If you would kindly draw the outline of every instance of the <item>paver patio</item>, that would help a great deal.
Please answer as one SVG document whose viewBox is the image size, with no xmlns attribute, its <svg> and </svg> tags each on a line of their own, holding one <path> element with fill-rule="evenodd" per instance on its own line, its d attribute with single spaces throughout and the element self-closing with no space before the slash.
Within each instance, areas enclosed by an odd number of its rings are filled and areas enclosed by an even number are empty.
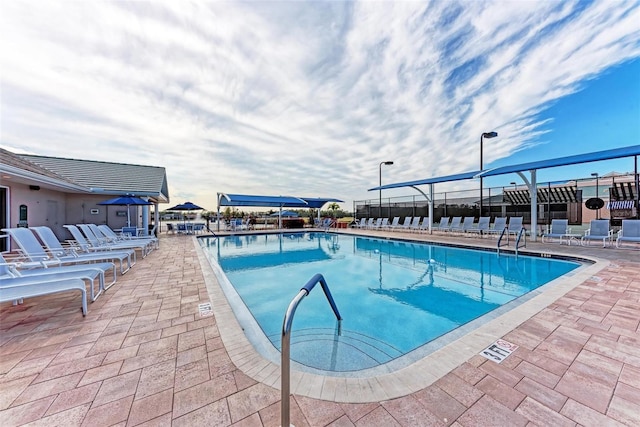
<svg viewBox="0 0 640 427">
<path fill-rule="evenodd" d="M 232 362 L 233 348 L 223 341 L 216 316 L 201 316 L 198 307 L 202 302 L 221 303 L 210 296 L 193 237 L 162 235 L 161 248 L 139 262 L 89 308 L 88 316 L 82 318 L 78 294 L 68 293 L 29 299 L 17 307 L 7 303 L 0 305 L 0 425 L 95 426 L 173 425 L 180 426 L 278 426 L 280 422 L 280 384 L 263 384 Z M 640 251 L 529 244 L 531 250 L 559 251 L 607 258 L 609 264 L 505 335 L 504 339 L 520 347 L 500 365 L 475 354 L 428 386 L 401 397 L 369 403 L 341 403 L 294 394 L 291 398 L 291 422 L 296 426 L 371 426 L 586 425 L 640 425 Z M 463 239 L 467 244 L 481 240 Z"/>
</svg>

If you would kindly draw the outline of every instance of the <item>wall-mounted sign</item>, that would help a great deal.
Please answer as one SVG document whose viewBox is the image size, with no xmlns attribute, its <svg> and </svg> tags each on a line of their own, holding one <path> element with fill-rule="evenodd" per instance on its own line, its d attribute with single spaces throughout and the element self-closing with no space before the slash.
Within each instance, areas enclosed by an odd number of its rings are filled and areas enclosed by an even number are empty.
<svg viewBox="0 0 640 427">
<path fill-rule="evenodd" d="M 99 209 L 91 209 L 90 212 L 92 215 L 96 215 L 99 214 Z"/>
<path fill-rule="evenodd" d="M 116 211 L 116 216 L 119 217 L 126 217 L 127 215 L 127 211 Z"/>
</svg>

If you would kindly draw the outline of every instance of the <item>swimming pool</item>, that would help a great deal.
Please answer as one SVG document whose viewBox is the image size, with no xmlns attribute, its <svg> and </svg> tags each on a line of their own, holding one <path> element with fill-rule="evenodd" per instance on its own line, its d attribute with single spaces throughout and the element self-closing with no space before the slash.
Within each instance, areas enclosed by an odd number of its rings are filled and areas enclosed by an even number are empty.
<svg viewBox="0 0 640 427">
<path fill-rule="evenodd" d="M 232 306 L 247 335 L 260 353 L 273 360 L 278 353 L 283 316 L 289 303 L 303 285 L 317 272 L 324 275 L 344 320 L 338 324 L 322 292 L 314 291 L 302 303 L 295 316 L 291 344 L 291 359 L 313 372 L 332 373 L 348 373 L 386 366 L 399 367 L 398 361 L 403 360 L 407 363 L 421 356 L 444 337 L 452 335 L 488 313 L 503 310 L 533 290 L 577 268 L 579 263 L 553 259 L 502 254 L 498 256 L 493 252 L 419 243 L 326 233 L 295 233 L 233 236 L 199 239 L 207 257 L 224 272 L 221 282 L 228 299 L 236 301 Z"/>
</svg>

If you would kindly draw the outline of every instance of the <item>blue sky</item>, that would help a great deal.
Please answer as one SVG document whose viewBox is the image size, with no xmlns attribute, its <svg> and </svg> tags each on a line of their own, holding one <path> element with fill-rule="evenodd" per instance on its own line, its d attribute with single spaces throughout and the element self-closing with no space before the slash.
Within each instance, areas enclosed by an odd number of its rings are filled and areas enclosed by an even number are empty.
<svg viewBox="0 0 640 427">
<path fill-rule="evenodd" d="M 353 2 L 127 2 L 105 1 L 98 2 L 13 0 L 0 4 L 0 145 L 8 150 L 45 155 L 164 166 L 167 170 L 172 204 L 190 200 L 209 209 L 216 209 L 216 192 L 342 198 L 349 210 L 353 201 L 378 197 L 367 189 L 377 185 L 380 161 L 392 160 L 396 163 L 383 169 L 383 183 L 407 181 L 474 170 L 479 166 L 480 133 L 495 130 L 500 137 L 485 141 L 484 164 L 488 167 L 640 144 L 640 3 L 633 1 L 511 1 Z M 586 177 L 592 172 L 633 171 L 630 159 L 539 172 L 538 181 Z M 475 181 L 438 186 L 437 191 L 478 187 Z M 507 185 L 515 176 L 486 179 L 487 185 Z M 414 194 L 395 189 L 384 196 Z"/>
</svg>

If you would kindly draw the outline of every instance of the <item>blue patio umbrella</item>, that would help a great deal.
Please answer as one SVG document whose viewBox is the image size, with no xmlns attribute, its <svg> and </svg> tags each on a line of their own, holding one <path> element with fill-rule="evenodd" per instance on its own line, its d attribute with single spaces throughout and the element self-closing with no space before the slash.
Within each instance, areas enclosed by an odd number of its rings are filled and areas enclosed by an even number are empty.
<svg viewBox="0 0 640 427">
<path fill-rule="evenodd" d="M 143 205 L 152 205 L 152 203 L 143 199 L 133 196 L 127 195 L 114 198 L 98 203 L 98 205 L 106 205 L 127 206 L 127 226 L 130 227 L 130 219 L 129 206 L 134 205 L 134 206 Z"/>
<path fill-rule="evenodd" d="M 186 203 L 179 204 L 175 206 L 168 209 L 166 210 L 171 211 L 188 211 L 199 210 L 203 210 L 203 208 L 190 202 L 184 202 Z"/>
</svg>

